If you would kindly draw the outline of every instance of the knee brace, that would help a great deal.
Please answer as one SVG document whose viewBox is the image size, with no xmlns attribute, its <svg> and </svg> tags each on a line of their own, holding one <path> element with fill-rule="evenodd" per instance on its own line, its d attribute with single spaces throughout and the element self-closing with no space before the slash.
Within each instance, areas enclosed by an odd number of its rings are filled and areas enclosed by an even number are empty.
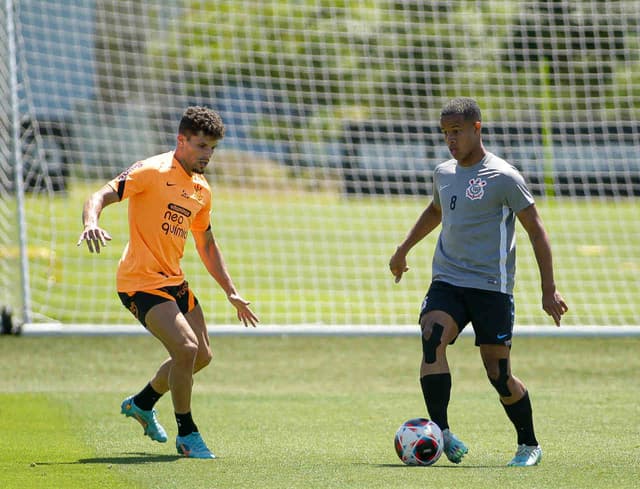
<svg viewBox="0 0 640 489">
<path fill-rule="evenodd" d="M 441 344 L 441 339 L 444 329 L 442 325 L 438 323 L 434 323 L 432 327 L 432 331 L 430 336 L 428 340 L 425 340 L 424 336 L 422 336 L 422 342 L 423 352 L 425 363 L 431 364 L 436 362 L 436 351 L 437 347 Z"/>
<path fill-rule="evenodd" d="M 511 393 L 509 389 L 507 384 L 510 377 L 508 373 L 508 359 L 501 359 L 498 361 L 499 373 L 498 378 L 494 380 L 490 377 L 488 378 L 501 397 L 510 397 Z"/>
</svg>

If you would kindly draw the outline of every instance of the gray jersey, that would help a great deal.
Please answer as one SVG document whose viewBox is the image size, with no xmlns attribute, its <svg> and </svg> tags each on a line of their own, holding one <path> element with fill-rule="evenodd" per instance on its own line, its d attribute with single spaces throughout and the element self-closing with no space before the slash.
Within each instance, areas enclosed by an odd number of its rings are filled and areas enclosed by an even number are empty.
<svg viewBox="0 0 640 489">
<path fill-rule="evenodd" d="M 470 167 L 459 166 L 454 158 L 439 165 L 434 170 L 433 185 L 433 202 L 442 209 L 442 227 L 433 259 L 432 280 L 441 280 L 454 285 L 496 291 L 509 294 L 513 293 L 515 270 L 515 213 L 533 204 L 534 200 L 518 170 L 504 160 L 488 152 L 481 161 Z"/>
</svg>

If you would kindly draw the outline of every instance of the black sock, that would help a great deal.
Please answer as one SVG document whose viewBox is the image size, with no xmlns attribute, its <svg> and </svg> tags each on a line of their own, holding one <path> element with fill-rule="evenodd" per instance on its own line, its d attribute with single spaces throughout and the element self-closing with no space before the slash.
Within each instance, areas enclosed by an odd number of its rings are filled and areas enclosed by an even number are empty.
<svg viewBox="0 0 640 489">
<path fill-rule="evenodd" d="M 185 436 L 190 434 L 194 432 L 198 432 L 198 429 L 194 422 L 192 418 L 191 412 L 187 412 L 189 413 L 181 414 L 175 413 L 175 416 L 178 428 L 178 436 Z"/>
<path fill-rule="evenodd" d="M 450 396 L 452 383 L 450 373 L 426 375 L 420 379 L 424 400 L 431 420 L 435 422 L 442 430 L 449 429 L 447 412 Z"/>
<path fill-rule="evenodd" d="M 136 406 L 143 410 L 151 410 L 156 403 L 162 395 L 154 390 L 149 383 L 136 395 L 135 395 L 133 399 Z"/>
<path fill-rule="evenodd" d="M 538 442 L 535 436 L 533 424 L 532 408 L 529 396 L 527 391 L 521 399 L 510 405 L 502 404 L 507 415 L 516 429 L 517 434 L 518 444 L 524 444 L 530 446 L 537 446 Z"/>
</svg>

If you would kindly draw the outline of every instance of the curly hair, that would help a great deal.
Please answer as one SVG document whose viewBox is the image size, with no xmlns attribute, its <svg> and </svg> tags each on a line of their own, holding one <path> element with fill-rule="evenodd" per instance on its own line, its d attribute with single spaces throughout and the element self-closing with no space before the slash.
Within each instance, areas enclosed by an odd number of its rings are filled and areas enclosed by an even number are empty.
<svg viewBox="0 0 640 489">
<path fill-rule="evenodd" d="M 459 97 L 451 100 L 442 108 L 440 116 L 441 118 L 446 116 L 457 115 L 462 115 L 465 120 L 480 121 L 481 119 L 481 112 L 478 104 L 474 99 L 466 97 Z"/>
<path fill-rule="evenodd" d="M 178 132 L 187 136 L 195 135 L 201 132 L 206 136 L 220 139 L 224 138 L 225 126 L 219 114 L 210 108 L 199 106 L 191 106 L 186 109 L 180 122 Z"/>
</svg>

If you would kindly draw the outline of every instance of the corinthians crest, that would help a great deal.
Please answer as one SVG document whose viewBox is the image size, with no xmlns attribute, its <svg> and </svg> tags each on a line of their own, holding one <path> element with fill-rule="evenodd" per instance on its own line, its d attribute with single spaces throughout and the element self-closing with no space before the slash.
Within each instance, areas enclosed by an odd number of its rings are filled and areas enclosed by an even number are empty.
<svg viewBox="0 0 640 489">
<path fill-rule="evenodd" d="M 466 190 L 465 194 L 468 199 L 472 200 L 477 200 L 481 199 L 484 195 L 484 188 L 487 184 L 487 182 L 479 177 L 477 178 L 473 178 L 469 180 L 469 185 Z"/>
</svg>

